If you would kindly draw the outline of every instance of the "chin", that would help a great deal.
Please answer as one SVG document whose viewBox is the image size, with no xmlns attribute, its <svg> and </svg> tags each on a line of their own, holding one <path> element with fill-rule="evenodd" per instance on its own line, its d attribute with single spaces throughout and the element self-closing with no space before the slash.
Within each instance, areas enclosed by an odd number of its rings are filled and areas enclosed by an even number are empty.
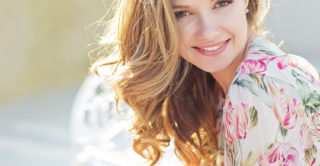
<svg viewBox="0 0 320 166">
<path fill-rule="evenodd" d="M 209 66 L 207 66 L 203 67 L 205 66 L 199 67 L 198 68 L 205 72 L 212 73 L 218 72 L 224 69 L 224 67 L 220 67 L 219 65 L 219 67 L 215 66 L 214 68 L 212 67 L 213 65 Z"/>
</svg>

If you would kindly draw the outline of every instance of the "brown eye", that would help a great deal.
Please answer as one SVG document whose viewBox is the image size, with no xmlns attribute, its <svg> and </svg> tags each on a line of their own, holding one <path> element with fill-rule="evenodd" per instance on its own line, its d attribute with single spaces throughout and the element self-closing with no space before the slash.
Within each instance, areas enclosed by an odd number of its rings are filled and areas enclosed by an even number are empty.
<svg viewBox="0 0 320 166">
<path fill-rule="evenodd" d="M 215 6 L 217 8 L 224 7 L 232 3 L 232 1 L 230 0 L 223 0 L 225 1 L 222 0 L 218 2 L 217 2 Z"/>
<path fill-rule="evenodd" d="M 190 14 L 192 14 L 186 11 L 178 11 L 174 13 L 176 14 L 175 15 L 178 20 L 179 18 L 189 15 Z"/>
</svg>

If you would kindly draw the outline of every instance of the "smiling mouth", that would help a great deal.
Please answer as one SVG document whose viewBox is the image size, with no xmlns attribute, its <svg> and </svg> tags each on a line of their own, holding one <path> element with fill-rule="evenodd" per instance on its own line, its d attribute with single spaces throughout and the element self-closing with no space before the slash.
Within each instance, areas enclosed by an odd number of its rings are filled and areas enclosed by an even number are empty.
<svg viewBox="0 0 320 166">
<path fill-rule="evenodd" d="M 223 42 L 218 43 L 212 46 L 200 47 L 192 47 L 201 54 L 205 56 L 216 56 L 220 54 L 224 51 L 228 44 L 230 40 L 229 38 L 228 40 L 227 40 Z"/>
</svg>

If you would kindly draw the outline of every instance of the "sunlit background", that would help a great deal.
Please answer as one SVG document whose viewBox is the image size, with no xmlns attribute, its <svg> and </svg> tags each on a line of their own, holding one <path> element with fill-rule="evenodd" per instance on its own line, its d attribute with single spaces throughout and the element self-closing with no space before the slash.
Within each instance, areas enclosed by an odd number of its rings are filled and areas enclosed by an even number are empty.
<svg viewBox="0 0 320 166">
<path fill-rule="evenodd" d="M 103 16 L 110 3 L 108 0 L 25 0 L 16 1 L 0 0 L 0 74 L 1 78 L 0 85 L 0 166 L 21 166 L 29 165 L 36 166 L 67 166 L 71 164 L 70 115 L 73 100 L 81 83 L 87 76 L 89 65 L 88 52 L 94 48 L 87 45 L 95 42 L 95 26 L 88 26 Z M 308 1 L 294 0 L 274 0 L 274 4 L 267 18 L 265 25 L 273 33 L 269 35 L 269 40 L 279 43 L 282 39 L 284 42 L 283 47 L 285 51 L 305 57 L 319 70 L 320 66 L 320 48 L 319 44 L 320 34 L 319 10 L 320 2 L 315 0 Z"/>
</svg>

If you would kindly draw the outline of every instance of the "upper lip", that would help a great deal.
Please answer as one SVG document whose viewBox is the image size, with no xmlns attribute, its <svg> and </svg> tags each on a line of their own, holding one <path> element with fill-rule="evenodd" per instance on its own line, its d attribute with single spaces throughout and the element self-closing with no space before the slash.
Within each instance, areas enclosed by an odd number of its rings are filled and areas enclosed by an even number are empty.
<svg viewBox="0 0 320 166">
<path fill-rule="evenodd" d="M 198 45 L 194 47 L 201 48 L 208 48 L 212 47 L 219 46 L 228 41 L 229 39 L 222 41 L 214 43 L 215 44 Z"/>
</svg>

